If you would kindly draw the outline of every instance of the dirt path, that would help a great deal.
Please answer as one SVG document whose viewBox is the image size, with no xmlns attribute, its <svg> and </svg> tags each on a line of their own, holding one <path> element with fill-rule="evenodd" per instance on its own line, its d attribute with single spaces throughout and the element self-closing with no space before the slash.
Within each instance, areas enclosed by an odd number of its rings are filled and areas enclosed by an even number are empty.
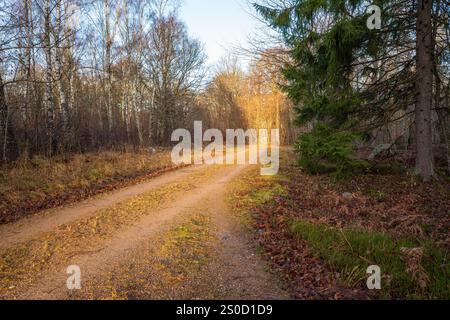
<svg viewBox="0 0 450 320">
<path fill-rule="evenodd" d="M 13 224 L 0 225 L 0 250 L 5 249 L 15 244 L 26 241 L 36 235 L 84 217 L 88 217 L 103 209 L 145 193 L 156 189 L 176 181 L 184 179 L 194 172 L 202 169 L 200 166 L 181 169 L 150 180 L 150 181 L 138 184 L 127 188 L 104 194 L 99 195 L 75 204 L 59 208 L 52 209 L 21 220 Z"/>
<path fill-rule="evenodd" d="M 15 299 L 275 299 L 289 298 L 278 282 L 267 270 L 248 237 L 228 211 L 224 196 L 231 181 L 239 176 L 247 167 L 197 167 L 178 171 L 139 185 L 83 202 L 76 206 L 52 211 L 0 229 L 1 242 L 0 249 L 0 298 Z M 66 270 L 69 265 L 79 265 L 82 275 L 82 290 L 68 290 L 66 286 L 67 275 Z"/>
</svg>

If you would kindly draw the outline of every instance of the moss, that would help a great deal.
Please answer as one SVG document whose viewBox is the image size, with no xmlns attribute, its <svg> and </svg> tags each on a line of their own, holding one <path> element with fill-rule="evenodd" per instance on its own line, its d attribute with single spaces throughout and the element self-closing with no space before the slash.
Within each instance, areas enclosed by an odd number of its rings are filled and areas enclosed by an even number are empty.
<svg viewBox="0 0 450 320">
<path fill-rule="evenodd" d="M 213 238 L 210 229 L 210 218 L 204 215 L 197 214 L 189 221 L 177 227 L 165 235 L 165 240 L 156 254 L 160 262 L 158 267 L 168 282 L 175 283 L 185 281 L 192 273 L 197 273 L 210 261 L 211 255 L 211 241 Z"/>
<path fill-rule="evenodd" d="M 381 202 L 385 201 L 388 197 L 388 194 L 385 192 L 370 188 L 370 189 L 366 190 L 368 191 L 366 192 L 368 196 L 376 200 Z"/>
<path fill-rule="evenodd" d="M 261 205 L 267 203 L 273 199 L 274 197 L 279 196 L 286 195 L 286 191 L 285 190 L 281 185 L 277 184 L 274 185 L 267 188 L 261 189 L 255 192 L 251 195 L 252 201 L 257 205 Z"/>
</svg>

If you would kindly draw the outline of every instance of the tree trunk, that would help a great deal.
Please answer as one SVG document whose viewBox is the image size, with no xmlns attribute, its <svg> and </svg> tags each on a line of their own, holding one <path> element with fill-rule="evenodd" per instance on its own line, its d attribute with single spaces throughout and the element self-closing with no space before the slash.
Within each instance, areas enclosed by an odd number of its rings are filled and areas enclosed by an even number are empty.
<svg viewBox="0 0 450 320">
<path fill-rule="evenodd" d="M 104 56 L 104 71 L 106 75 L 106 103 L 108 124 L 109 134 L 109 141 L 111 144 L 111 137 L 113 130 L 113 121 L 112 98 L 112 86 L 111 63 L 111 51 L 112 43 L 110 25 L 110 7 L 109 0 L 104 0 L 104 29 L 105 27 L 104 33 L 105 49 Z"/>
<path fill-rule="evenodd" d="M 46 81 L 45 86 L 44 102 L 46 114 L 47 136 L 47 155 L 50 156 L 53 154 L 55 143 L 55 126 L 54 122 L 55 114 L 55 107 L 53 93 L 53 72 L 52 59 L 51 36 L 51 5 L 50 0 L 45 0 L 44 15 L 44 47 L 46 64 L 45 81 Z"/>
<path fill-rule="evenodd" d="M 6 102 L 5 90 L 1 74 L 0 75 L 0 134 L 2 149 L 2 161 L 5 162 L 7 161 L 7 157 L 8 135 L 9 126 L 8 125 L 9 119 L 8 112 L 8 108 Z"/>
<path fill-rule="evenodd" d="M 138 83 L 137 76 L 134 77 L 136 77 L 134 83 L 132 96 L 133 94 L 133 110 L 135 118 L 135 122 L 138 135 L 139 142 L 139 146 L 143 146 L 143 137 L 142 133 L 140 116 L 140 112 L 138 104 Z"/>
<path fill-rule="evenodd" d="M 155 90 L 156 89 L 152 88 L 152 94 L 149 109 L 149 120 L 148 124 L 149 128 L 148 135 L 149 143 L 152 144 L 153 142 L 153 136 L 154 138 L 153 132 L 154 128 L 153 127 L 153 116 L 154 108 L 155 94 Z"/>
<path fill-rule="evenodd" d="M 69 3 L 70 2 L 66 1 L 65 6 L 66 18 L 67 20 L 65 32 L 66 33 L 67 49 L 66 48 L 68 59 L 68 84 L 69 88 L 68 109 L 68 118 L 74 110 L 75 106 L 75 86 L 74 84 L 76 69 L 74 57 L 75 57 L 74 51 L 76 43 L 75 29 L 74 27 L 75 23 L 75 19 L 74 15 L 75 13 L 74 9 L 69 7 Z"/>
<path fill-rule="evenodd" d="M 24 12 L 25 16 L 26 40 L 25 59 L 25 64 L 26 72 L 25 70 L 26 78 L 26 95 L 25 110 L 24 110 L 26 122 L 24 123 L 28 124 L 29 110 L 32 104 L 32 98 L 33 96 L 31 83 L 32 79 L 32 56 L 31 58 L 32 53 L 31 48 L 33 44 L 32 33 L 33 35 L 33 29 L 32 22 L 33 20 L 31 6 L 31 0 L 25 0 L 25 8 Z M 27 136 L 27 145 L 28 143 L 28 134 Z"/>
<path fill-rule="evenodd" d="M 57 21 L 55 31 L 55 41 L 56 45 L 55 56 L 55 65 L 57 81 L 56 81 L 58 97 L 59 97 L 59 110 L 61 118 L 63 131 L 62 134 L 64 136 L 68 125 L 68 121 L 67 102 L 66 95 L 63 86 L 63 78 L 64 74 L 63 70 L 65 61 L 64 60 L 64 50 L 62 47 L 62 43 L 65 42 L 66 35 L 64 33 L 63 11 L 63 7 L 62 0 L 59 0 L 57 4 Z"/>
<path fill-rule="evenodd" d="M 433 0 L 419 0 L 418 6 L 417 27 L 417 60 L 416 83 L 417 97 L 415 115 L 417 144 L 416 171 L 421 176 L 424 181 L 430 181 L 435 175 L 434 166 L 432 138 L 432 123 L 433 79 L 433 64 L 432 41 L 432 12 Z"/>
<path fill-rule="evenodd" d="M 445 146 L 447 163 L 447 168 L 449 175 L 450 173 L 450 139 L 448 135 L 448 128 L 449 130 L 448 121 L 449 116 L 447 112 L 440 111 L 440 113 L 438 110 L 439 123 L 441 128 Z M 445 94 L 445 107 L 446 109 L 450 109 L 450 87 L 447 87 L 447 91 Z"/>
</svg>

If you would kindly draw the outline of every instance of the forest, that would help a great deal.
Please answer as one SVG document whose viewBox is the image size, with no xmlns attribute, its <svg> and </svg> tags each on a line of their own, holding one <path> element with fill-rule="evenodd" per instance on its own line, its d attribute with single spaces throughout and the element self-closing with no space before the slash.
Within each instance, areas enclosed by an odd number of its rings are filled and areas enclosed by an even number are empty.
<svg viewBox="0 0 450 320">
<path fill-rule="evenodd" d="M 214 71 L 206 70 L 204 48 L 199 41 L 190 37 L 184 24 L 177 16 L 176 6 L 167 1 L 37 1 L 3 1 L 1 16 L 1 106 L 2 162 L 38 155 L 50 156 L 73 152 L 86 152 L 113 148 L 163 146 L 170 144 L 170 135 L 176 128 L 191 128 L 194 120 L 201 120 L 213 128 L 280 127 L 283 122 L 284 139 L 289 142 L 294 140 L 289 103 L 277 86 L 277 78 L 267 60 L 270 55 L 261 56 L 253 62 L 248 72 L 244 72 L 235 58 L 225 57 L 221 67 Z"/>
<path fill-rule="evenodd" d="M 189 0 L 0 0 L 0 299 L 141 299 L 146 300 L 297 299 L 302 300 L 449 299 L 450 195 L 450 0 L 236 0 L 238 10 L 256 26 L 244 44 L 226 44 L 219 61 L 211 65 L 207 43 L 191 31 L 192 23 L 183 17 L 183 7 L 195 6 L 206 15 L 221 10 L 217 1 Z M 183 165 L 172 160 L 173 134 L 180 127 L 194 133 L 194 123 L 202 121 L 203 130 L 219 130 L 280 129 L 280 172 L 272 177 L 262 177 L 256 165 Z M 83 287 L 64 287 L 68 260 L 83 274 Z M 108 274 L 94 271 L 104 266 Z M 217 284 L 210 284 L 211 277 L 219 279 Z"/>
</svg>

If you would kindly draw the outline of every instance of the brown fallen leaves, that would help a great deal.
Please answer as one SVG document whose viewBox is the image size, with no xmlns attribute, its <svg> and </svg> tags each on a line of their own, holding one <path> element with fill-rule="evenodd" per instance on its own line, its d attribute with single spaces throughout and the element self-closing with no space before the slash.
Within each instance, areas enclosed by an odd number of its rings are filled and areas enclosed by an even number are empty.
<svg viewBox="0 0 450 320">
<path fill-rule="evenodd" d="M 430 239 L 445 247 L 450 248 L 450 183 L 443 181 L 426 184 L 413 181 L 410 177 L 399 175 L 360 175 L 349 181 L 337 183 L 327 176 L 311 176 L 301 172 L 297 167 L 289 171 L 291 178 L 291 183 L 287 185 L 289 197 L 284 204 L 292 215 L 313 222 L 321 222 L 338 228 L 351 227 L 386 232 L 395 237 L 403 235 L 413 235 L 424 238 Z"/>
<path fill-rule="evenodd" d="M 254 209 L 255 219 L 254 227 L 257 231 L 256 236 L 259 245 L 264 249 L 263 253 L 265 257 L 270 263 L 275 272 L 281 275 L 284 279 L 286 284 L 290 284 L 290 289 L 295 299 L 330 299 L 334 300 L 349 299 L 368 299 L 367 291 L 356 288 L 350 288 L 343 284 L 339 274 L 335 273 L 324 261 L 319 258 L 306 242 L 294 236 L 290 229 L 289 221 L 292 214 L 286 209 L 284 200 L 279 198 L 273 203 L 267 204 Z"/>
<path fill-rule="evenodd" d="M 422 289 L 426 288 L 429 280 L 429 278 L 422 266 L 422 261 L 424 254 L 424 248 L 401 248 L 401 252 L 403 256 L 403 260 L 404 260 L 407 266 L 407 271 L 419 284 Z"/>
<path fill-rule="evenodd" d="M 412 235 L 435 242 L 445 248 L 450 248 L 450 183 L 443 181 L 430 184 L 419 183 L 407 175 L 395 174 L 367 174 L 355 177 L 351 180 L 338 183 L 328 176 L 312 176 L 301 171 L 296 165 L 296 156 L 288 152 L 282 159 L 282 175 L 290 179 L 263 180 L 254 173 L 247 176 L 246 183 L 254 189 L 269 188 L 272 183 L 280 183 L 286 192 L 275 197 L 272 201 L 262 204 L 247 205 L 247 209 L 252 213 L 256 240 L 262 249 L 263 254 L 271 264 L 274 270 L 282 276 L 290 286 L 294 297 L 298 299 L 368 299 L 377 297 L 364 288 L 348 286 L 349 279 L 344 279 L 314 253 L 308 244 L 294 236 L 290 230 L 291 226 L 289 222 L 295 219 L 326 225 L 337 228 L 354 228 L 363 230 L 384 232 L 396 238 L 406 235 Z M 408 249 L 404 248 L 402 253 L 409 272 L 422 286 L 426 286 L 428 280 L 421 265 L 423 248 Z M 239 196 L 252 194 L 243 190 Z"/>
</svg>

